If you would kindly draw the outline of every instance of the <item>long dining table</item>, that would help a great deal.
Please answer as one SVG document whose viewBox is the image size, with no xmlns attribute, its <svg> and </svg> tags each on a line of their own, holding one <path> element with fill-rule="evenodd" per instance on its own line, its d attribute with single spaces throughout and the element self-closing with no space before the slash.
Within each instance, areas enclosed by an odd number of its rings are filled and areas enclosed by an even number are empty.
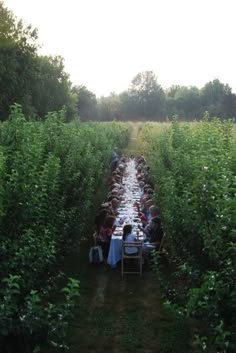
<svg viewBox="0 0 236 353">
<path fill-rule="evenodd" d="M 142 224 L 139 218 L 137 208 L 135 205 L 135 201 L 140 201 L 141 194 L 141 190 L 139 186 L 136 174 L 137 172 L 135 166 L 135 160 L 131 158 L 127 161 L 124 173 L 122 182 L 123 194 L 121 200 L 120 205 L 117 210 L 118 214 L 115 223 L 116 227 L 113 233 L 111 238 L 109 251 L 108 255 L 107 262 L 111 267 L 116 267 L 117 263 L 121 260 L 122 256 L 122 238 L 123 228 L 125 224 L 132 224 L 132 233 L 137 235 L 137 240 L 145 241 L 146 236 L 139 228 Z M 152 247 L 147 241 L 143 246 Z"/>
</svg>

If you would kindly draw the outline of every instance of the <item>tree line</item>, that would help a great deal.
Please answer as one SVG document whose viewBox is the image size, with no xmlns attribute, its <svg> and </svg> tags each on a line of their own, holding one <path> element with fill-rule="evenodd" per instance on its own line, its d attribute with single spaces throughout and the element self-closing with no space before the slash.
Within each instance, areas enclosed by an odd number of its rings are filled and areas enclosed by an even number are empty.
<svg viewBox="0 0 236 353">
<path fill-rule="evenodd" d="M 119 119 L 122 120 L 142 120 L 167 121 L 175 115 L 179 115 L 179 119 L 188 121 L 195 120 L 199 120 L 203 116 L 204 112 L 208 111 L 209 116 L 213 117 L 218 116 L 222 118 L 234 118 L 236 115 L 236 96 L 228 84 L 224 84 L 217 79 L 207 83 L 200 89 L 194 86 L 189 87 L 185 86 L 174 85 L 165 90 L 161 86 L 158 82 L 157 77 L 152 71 L 146 71 L 138 74 L 134 77 L 128 90 L 119 94 L 111 93 L 109 97 L 101 97 L 97 102 L 98 119 L 105 120 Z"/>
<path fill-rule="evenodd" d="M 25 25 L 22 20 L 18 20 L 10 10 L 4 5 L 3 1 L 0 1 L 0 98 L 0 119 L 3 120 L 7 119 L 12 104 L 17 103 L 21 105 L 26 116 L 35 116 L 42 118 L 50 111 L 60 110 L 65 106 L 67 113 L 66 117 L 69 121 L 75 114 L 75 98 L 73 95 L 72 88 L 68 73 L 65 72 L 64 61 L 61 56 L 42 56 L 38 54 L 39 45 L 37 43 L 38 33 L 36 29 L 33 29 L 31 25 Z"/>
<path fill-rule="evenodd" d="M 69 74 L 65 71 L 64 60 L 61 56 L 42 56 L 38 54 L 37 30 L 25 25 L 22 20 L 18 20 L 10 10 L 0 0 L 0 119 L 5 120 L 8 116 L 10 106 L 15 103 L 20 103 L 26 116 L 35 116 L 41 119 L 49 112 L 66 108 L 66 118 L 68 122 L 78 115 L 84 121 L 95 120 L 99 121 L 124 120 L 144 120 L 165 121 L 176 115 L 186 120 L 200 119 L 206 110 L 210 116 L 219 116 L 223 118 L 234 118 L 236 114 L 236 96 L 229 85 L 223 83 L 216 79 L 207 83 L 200 89 L 194 86 L 184 86 L 174 85 L 167 89 L 162 88 L 154 72 L 146 71 L 138 73 L 133 79 L 128 89 L 120 94 L 112 93 L 108 96 L 97 98 L 95 94 L 82 85 L 72 85 L 69 78 Z"/>
</svg>

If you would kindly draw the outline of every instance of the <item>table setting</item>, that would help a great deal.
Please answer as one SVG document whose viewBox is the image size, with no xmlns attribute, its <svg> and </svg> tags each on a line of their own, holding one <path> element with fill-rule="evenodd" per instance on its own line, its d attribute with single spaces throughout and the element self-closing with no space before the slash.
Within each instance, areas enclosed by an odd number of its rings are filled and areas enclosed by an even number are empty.
<svg viewBox="0 0 236 353">
<path fill-rule="evenodd" d="M 116 226 L 111 238 L 110 247 L 108 255 L 107 262 L 111 267 L 115 267 L 117 263 L 121 260 L 122 252 L 122 245 L 123 229 L 124 225 L 128 224 L 132 224 L 132 233 L 136 235 L 137 241 L 142 241 L 144 247 L 149 245 L 147 241 L 146 236 L 141 229 L 142 229 L 142 224 L 138 215 L 138 211 L 136 206 L 136 202 L 140 200 L 141 192 L 137 179 L 136 175 L 135 160 L 131 158 L 127 163 L 126 168 L 123 179 L 122 186 L 124 190 L 120 204 L 120 205 L 117 209 L 117 215 L 115 225 Z"/>
</svg>

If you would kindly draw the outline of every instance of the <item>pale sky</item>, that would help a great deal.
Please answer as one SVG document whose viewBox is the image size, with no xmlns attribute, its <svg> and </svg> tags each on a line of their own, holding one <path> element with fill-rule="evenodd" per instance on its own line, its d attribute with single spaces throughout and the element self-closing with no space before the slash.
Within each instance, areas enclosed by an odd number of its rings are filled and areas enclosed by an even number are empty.
<svg viewBox="0 0 236 353">
<path fill-rule="evenodd" d="M 173 84 L 202 86 L 207 82 L 216 78 L 222 82 L 230 85 L 236 94 L 236 48 L 235 44 L 236 26 L 236 0 L 66 0 L 4 0 L 5 5 L 17 16 L 38 29 L 39 33 L 39 42 L 42 46 L 39 53 L 47 55 L 60 55 L 64 57 L 66 69 L 73 84 L 84 85 L 98 96 L 107 95 L 111 92 L 120 92 L 127 89 L 133 77 L 140 71 L 153 70 L 158 77 L 158 81 L 165 89 Z"/>
</svg>

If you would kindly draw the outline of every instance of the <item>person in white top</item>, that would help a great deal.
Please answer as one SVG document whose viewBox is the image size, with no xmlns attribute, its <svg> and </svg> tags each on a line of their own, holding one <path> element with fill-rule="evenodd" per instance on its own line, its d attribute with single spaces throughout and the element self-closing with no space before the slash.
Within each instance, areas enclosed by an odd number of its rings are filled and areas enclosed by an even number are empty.
<svg viewBox="0 0 236 353">
<path fill-rule="evenodd" d="M 126 242 L 136 242 L 137 240 L 135 236 L 132 232 L 132 225 L 128 224 L 123 227 L 123 241 Z M 125 250 L 126 253 L 129 254 L 137 254 L 138 252 L 138 248 L 134 247 L 126 247 Z"/>
</svg>

